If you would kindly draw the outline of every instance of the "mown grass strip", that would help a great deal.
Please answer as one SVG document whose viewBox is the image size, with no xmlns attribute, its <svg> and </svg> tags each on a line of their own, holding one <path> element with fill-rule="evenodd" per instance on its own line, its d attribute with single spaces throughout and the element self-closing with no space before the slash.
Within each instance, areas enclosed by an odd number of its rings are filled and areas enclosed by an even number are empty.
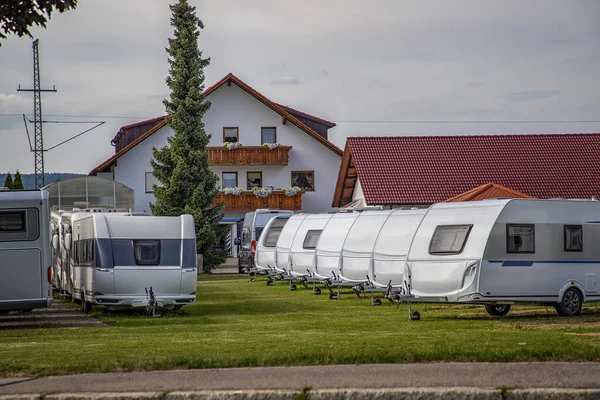
<svg viewBox="0 0 600 400">
<path fill-rule="evenodd" d="M 418 305 L 412 307 L 422 313 L 422 320 L 417 322 L 408 320 L 406 306 L 397 307 L 386 301 L 380 306 L 373 308 L 368 298 L 358 298 L 348 291 L 337 301 L 329 300 L 325 289 L 320 297 L 303 288 L 291 293 L 286 283 L 278 282 L 275 286 L 267 287 L 264 281 L 250 282 L 246 277 L 202 276 L 198 284 L 198 298 L 195 304 L 157 318 L 96 308 L 92 314 L 110 326 L 94 328 L 41 329 L 0 331 L 0 375 L 40 375 L 85 372 L 151 370 L 191 368 L 358 363 L 392 363 L 446 361 L 600 361 L 600 304 L 586 305 L 583 315 L 575 318 L 559 318 L 551 307 L 515 306 L 506 318 L 489 318 L 482 306 Z"/>
</svg>

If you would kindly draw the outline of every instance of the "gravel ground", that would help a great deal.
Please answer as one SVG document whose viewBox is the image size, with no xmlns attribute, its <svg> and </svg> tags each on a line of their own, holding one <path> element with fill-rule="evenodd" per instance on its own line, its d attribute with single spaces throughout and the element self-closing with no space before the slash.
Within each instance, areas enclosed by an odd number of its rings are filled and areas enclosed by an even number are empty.
<svg viewBox="0 0 600 400">
<path fill-rule="evenodd" d="M 35 309 L 31 312 L 3 314 L 0 314 L 0 330 L 15 329 L 50 328 L 81 327 L 97 327 L 106 325 L 98 320 L 73 308 L 69 303 L 61 301 L 54 300 L 52 306 L 48 308 Z"/>
</svg>

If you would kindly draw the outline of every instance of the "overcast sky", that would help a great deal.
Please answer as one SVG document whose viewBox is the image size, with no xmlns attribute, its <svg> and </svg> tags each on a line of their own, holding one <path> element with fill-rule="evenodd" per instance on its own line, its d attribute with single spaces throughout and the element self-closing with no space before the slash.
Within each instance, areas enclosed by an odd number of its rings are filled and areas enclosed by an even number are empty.
<svg viewBox="0 0 600 400">
<path fill-rule="evenodd" d="M 600 2 L 595 0 L 561 1 L 493 1 L 303 0 L 190 0 L 205 25 L 198 44 L 211 63 L 205 71 L 207 87 L 231 71 L 270 99 L 338 123 L 330 132 L 332 142 L 343 148 L 347 135 L 412 135 L 600 132 L 600 122 L 528 123 L 515 121 L 599 121 L 600 113 Z M 62 14 L 54 14 L 46 29 L 33 28 L 34 36 L 40 39 L 41 88 L 56 86 L 58 93 L 44 93 L 42 109 L 45 121 L 107 121 L 103 126 L 45 154 L 45 171 L 87 173 L 115 152 L 109 141 L 121 126 L 165 114 L 162 99 L 168 96 L 166 41 L 172 35 L 169 4 L 176 0 L 79 0 L 78 9 Z M 32 88 L 32 39 L 9 36 L 0 47 L 0 172 L 33 172 L 34 162 L 28 143 L 22 116 L 23 112 L 33 119 L 33 93 L 15 91 L 20 83 L 23 88 Z M 48 124 L 43 126 L 46 149 L 92 126 L 88 124 Z M 430 124 L 405 121 L 438 121 Z"/>
</svg>

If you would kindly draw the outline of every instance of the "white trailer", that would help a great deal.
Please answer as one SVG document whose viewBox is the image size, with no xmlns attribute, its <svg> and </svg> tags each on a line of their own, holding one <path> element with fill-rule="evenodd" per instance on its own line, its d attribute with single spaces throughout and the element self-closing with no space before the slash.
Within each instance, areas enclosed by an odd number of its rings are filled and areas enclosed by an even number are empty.
<svg viewBox="0 0 600 400">
<path fill-rule="evenodd" d="M 333 215 L 323 230 L 319 239 L 315 253 L 315 259 L 313 271 L 313 276 L 323 281 L 331 289 L 332 286 L 338 286 L 338 294 L 330 293 L 330 299 L 337 299 L 339 296 L 339 290 L 340 286 L 353 287 L 353 283 L 342 282 L 340 278 L 343 272 L 342 257 L 342 249 L 348 233 L 360 214 L 360 212 L 341 212 Z"/>
<path fill-rule="evenodd" d="M 600 235 L 600 201 L 509 199 L 435 204 L 427 212 L 416 233 L 407 260 L 408 292 L 414 301 L 484 304 L 491 315 L 505 315 L 513 303 L 531 303 L 554 306 L 560 316 L 573 316 L 579 314 L 584 301 L 600 300 L 598 277 L 600 273 L 600 248 L 596 242 Z"/>
<path fill-rule="evenodd" d="M 19 311 L 30 311 L 35 308 L 49 307 L 52 302 L 52 269 L 51 265 L 52 257 L 50 242 L 50 222 L 49 195 L 47 191 L 9 191 L 3 188 L 0 192 L 0 312 Z"/>
<path fill-rule="evenodd" d="M 322 280 L 313 276 L 313 272 L 315 261 L 315 252 L 319 239 L 324 228 L 330 220 L 335 214 L 329 213 L 330 214 L 323 213 L 319 214 L 311 214 L 305 217 L 298 228 L 291 245 L 290 250 L 289 272 L 290 286 L 291 290 L 295 290 L 296 286 L 292 282 L 293 279 L 299 281 L 306 286 L 309 281 L 313 283 L 319 282 Z M 320 290 L 313 286 L 315 294 L 320 294 Z"/>
<path fill-rule="evenodd" d="M 269 220 L 262 231 L 256 245 L 256 252 L 254 258 L 254 269 L 257 273 L 266 275 L 268 279 L 267 284 L 271 285 L 274 283 L 272 279 L 273 276 L 280 276 L 282 275 L 275 270 L 275 258 L 277 241 L 283 229 L 291 215 L 281 214 Z"/>
<path fill-rule="evenodd" d="M 415 209 L 413 210 L 395 210 L 389 215 L 379 233 L 373 249 L 373 266 L 372 273 L 369 277 L 371 282 L 375 288 L 389 287 L 394 288 L 403 288 L 403 277 L 407 256 L 416 231 L 427 211 L 426 209 Z"/>
<path fill-rule="evenodd" d="M 296 214 L 290 217 L 285 225 L 282 229 L 277 241 L 274 258 L 275 260 L 275 271 L 279 274 L 286 278 L 290 276 L 290 251 L 295 236 L 303 220 L 310 214 L 302 213 L 300 214 Z"/>
<path fill-rule="evenodd" d="M 192 215 L 183 215 L 179 217 L 166 217 L 102 212 L 76 212 L 62 214 L 64 247 L 63 267 L 66 271 L 66 282 L 62 287 L 76 301 L 81 302 L 83 311 L 88 313 L 93 305 L 102 305 L 108 308 L 117 309 L 152 306 L 171 309 L 194 303 L 196 296 L 196 245 L 194 221 Z"/>
</svg>

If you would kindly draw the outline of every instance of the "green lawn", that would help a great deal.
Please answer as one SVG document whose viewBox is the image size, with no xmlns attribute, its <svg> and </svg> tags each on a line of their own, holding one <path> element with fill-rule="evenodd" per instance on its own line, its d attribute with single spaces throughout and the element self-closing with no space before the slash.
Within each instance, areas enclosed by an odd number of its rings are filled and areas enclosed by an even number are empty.
<svg viewBox="0 0 600 400">
<path fill-rule="evenodd" d="M 374 308 L 368 298 L 357 298 L 349 291 L 336 301 L 329 300 L 326 289 L 320 297 L 301 287 L 293 293 L 283 281 L 267 288 L 264 281 L 251 282 L 246 278 L 221 277 L 208 275 L 199 280 L 197 302 L 175 313 L 169 313 L 159 318 L 151 318 L 141 314 L 117 313 L 97 308 L 92 314 L 111 326 L 95 328 L 8 330 L 0 331 L 0 375 L 38 375 L 101 371 L 122 371 L 188 368 L 355 363 L 396 363 L 434 361 L 573 361 L 600 360 L 600 304 L 586 305 L 581 316 L 573 318 L 558 317 L 553 308 L 522 306 L 515 306 L 505 318 L 490 318 L 482 306 L 415 305 L 413 309 L 421 311 L 421 321 L 409 321 L 405 304 L 398 307 L 386 301 L 380 306 Z"/>
</svg>

